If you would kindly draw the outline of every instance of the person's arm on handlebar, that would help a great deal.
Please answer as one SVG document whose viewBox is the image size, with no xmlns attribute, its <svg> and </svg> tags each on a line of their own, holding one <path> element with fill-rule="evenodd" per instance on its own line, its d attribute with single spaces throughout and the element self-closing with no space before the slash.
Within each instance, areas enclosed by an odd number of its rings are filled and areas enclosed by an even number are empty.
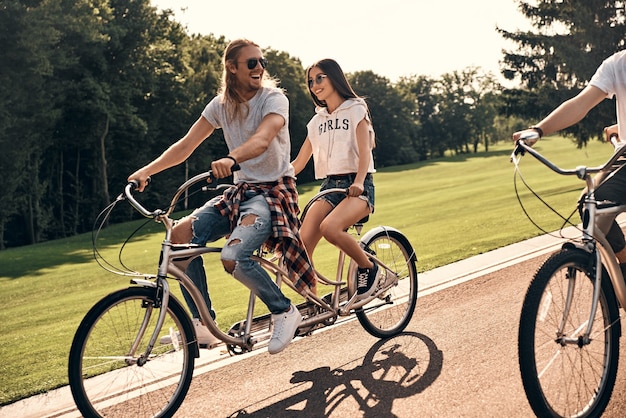
<svg viewBox="0 0 626 418">
<path fill-rule="evenodd" d="M 369 127 L 367 119 L 362 119 L 357 126 L 356 133 L 356 138 L 359 155 L 358 170 L 354 180 L 349 189 L 348 196 L 356 197 L 362 195 L 364 191 L 364 183 L 370 163 L 370 159 L 371 149 Z"/>
<path fill-rule="evenodd" d="M 293 167 L 295 175 L 299 174 L 303 170 L 313 154 L 312 147 L 309 137 L 307 136 L 300 149 L 298 154 L 295 159 L 291 163 Z"/>
<path fill-rule="evenodd" d="M 606 141 L 611 143 L 615 146 L 619 145 L 620 141 L 618 124 L 613 124 L 615 125 L 608 126 L 604 128 L 603 132 Z"/>
<path fill-rule="evenodd" d="M 607 97 L 607 94 L 595 86 L 588 85 L 576 96 L 564 102 L 539 123 L 528 129 L 514 133 L 512 139 L 516 142 L 521 136 L 530 132 L 538 132 L 541 137 L 566 128 L 575 124 L 582 120 L 590 110 Z M 535 141 L 526 141 L 527 145 L 532 146 Z"/>
<path fill-rule="evenodd" d="M 215 178 L 219 179 L 227 177 L 231 175 L 235 165 L 257 157 L 264 153 L 269 147 L 271 143 L 277 136 L 282 127 L 286 124 L 284 117 L 276 113 L 271 113 L 265 116 L 256 130 L 244 143 L 231 150 L 228 155 L 211 163 L 211 170 Z"/>
</svg>

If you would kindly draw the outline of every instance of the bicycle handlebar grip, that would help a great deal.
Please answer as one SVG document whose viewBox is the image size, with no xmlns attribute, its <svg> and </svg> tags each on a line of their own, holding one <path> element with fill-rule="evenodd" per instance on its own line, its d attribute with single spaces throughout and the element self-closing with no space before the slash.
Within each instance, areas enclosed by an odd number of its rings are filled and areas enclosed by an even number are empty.
<svg viewBox="0 0 626 418">
<path fill-rule="evenodd" d="M 211 173 L 210 174 L 207 180 L 208 180 L 209 183 L 212 183 L 217 180 L 213 174 L 211 170 L 209 173 Z M 239 171 L 241 168 L 239 164 L 234 164 L 231 168 L 231 173 L 234 173 L 235 171 Z"/>
<path fill-rule="evenodd" d="M 526 142 L 532 142 L 537 140 L 540 139 L 540 134 L 536 131 L 528 131 L 520 136 L 519 140 L 523 140 Z"/>
<path fill-rule="evenodd" d="M 348 188 L 342 189 L 345 194 L 348 195 L 350 190 L 349 186 Z M 362 194 L 361 192 L 361 196 L 369 196 L 369 194 L 367 190 L 364 190 Z"/>
<path fill-rule="evenodd" d="M 132 185 L 132 191 L 134 191 L 138 189 L 140 185 L 138 181 L 134 179 L 132 180 L 130 180 L 128 184 L 131 185 Z M 151 179 L 149 176 L 146 180 L 146 187 L 150 184 L 151 180 Z"/>
<path fill-rule="evenodd" d="M 524 155 L 525 151 L 525 147 L 532 147 L 540 138 L 539 132 L 530 130 L 519 136 L 521 137 L 516 141 L 516 145 L 513 152 L 513 155 L 520 155 L 518 154 Z"/>
</svg>

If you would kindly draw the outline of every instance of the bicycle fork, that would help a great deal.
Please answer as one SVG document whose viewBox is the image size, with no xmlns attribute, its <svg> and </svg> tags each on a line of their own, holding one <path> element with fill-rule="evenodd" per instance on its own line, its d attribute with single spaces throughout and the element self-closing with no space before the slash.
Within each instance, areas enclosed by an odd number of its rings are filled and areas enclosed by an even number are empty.
<svg viewBox="0 0 626 418">
<path fill-rule="evenodd" d="M 131 283 L 146 287 L 152 288 L 155 293 L 153 305 L 148 301 L 143 301 L 145 310 L 144 317 L 138 333 L 129 351 L 126 363 L 130 365 L 135 364 L 141 367 L 147 362 L 154 347 L 165 320 L 167 313 L 167 307 L 169 303 L 170 291 L 168 280 L 163 280 L 166 276 L 166 264 L 162 261 L 168 259 L 171 249 L 169 239 L 169 229 L 165 240 L 162 245 L 161 260 L 156 282 L 143 279 L 132 279 Z M 156 325 L 149 340 L 145 350 L 140 356 L 136 356 L 140 344 L 148 328 L 155 307 L 159 308 L 159 314 Z"/>
<path fill-rule="evenodd" d="M 144 301 L 144 305 L 145 311 L 143 320 L 138 333 L 130 348 L 126 362 L 129 365 L 135 364 L 142 367 L 148 360 L 155 345 L 166 316 L 170 293 L 169 289 L 169 285 L 166 280 L 158 280 L 159 285 L 147 280 L 133 279 L 131 283 L 147 287 L 153 287 L 156 294 L 154 298 L 155 304 L 152 304 L 148 301 Z M 145 350 L 142 354 L 137 357 L 136 354 L 140 347 L 139 346 L 148 328 L 155 307 L 160 309 L 156 325 L 149 340 Z M 161 293 L 160 298 L 158 293 Z"/>
<path fill-rule="evenodd" d="M 564 331 L 570 317 L 571 308 L 576 291 L 577 280 L 587 280 L 587 277 L 578 277 L 579 270 L 572 266 L 567 269 L 567 278 L 568 282 L 564 309 L 557 333 L 557 337 L 556 341 L 563 346 L 570 345 L 577 345 L 579 348 L 589 344 L 591 340 L 590 336 L 592 331 L 601 290 L 602 270 L 602 257 L 601 253 L 598 249 L 594 239 L 595 231 L 595 220 L 597 208 L 597 202 L 592 191 L 585 199 L 582 213 L 583 227 L 583 238 L 584 246 L 587 250 L 591 250 L 589 264 L 587 271 L 593 273 L 593 294 L 590 312 L 588 320 L 580 324 L 577 328 L 573 330 L 570 336 L 565 335 Z M 594 186 L 593 179 L 587 175 L 585 177 L 588 189 L 593 190 Z"/>
<path fill-rule="evenodd" d="M 594 251 L 592 257 L 594 258 L 592 270 L 594 274 L 593 283 L 593 297 L 588 320 L 582 323 L 568 336 L 563 333 L 569 318 L 578 279 L 586 280 L 586 278 L 580 278 L 577 274 L 578 270 L 574 267 L 569 267 L 567 275 L 568 283 L 564 310 L 557 333 L 557 342 L 563 346 L 568 345 L 576 345 L 580 348 L 591 343 L 591 334 L 600 295 L 602 275 L 602 269 L 597 267 L 601 265 L 601 257 L 599 251 Z M 580 334 L 583 330 L 584 328 L 584 333 Z"/>
</svg>

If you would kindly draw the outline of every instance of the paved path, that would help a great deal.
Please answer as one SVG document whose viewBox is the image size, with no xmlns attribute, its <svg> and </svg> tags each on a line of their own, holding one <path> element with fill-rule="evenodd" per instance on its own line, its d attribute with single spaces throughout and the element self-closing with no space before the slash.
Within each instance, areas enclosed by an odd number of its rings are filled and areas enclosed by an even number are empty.
<svg viewBox="0 0 626 418">
<path fill-rule="evenodd" d="M 502 270 L 547 254 L 555 250 L 564 241 L 550 236 L 542 236 L 480 255 L 420 274 L 420 299 L 424 297 Z M 65 387 L 45 394 L 32 397 L 4 407 L 0 409 L 0 418 L 9 417 L 64 417 L 81 416 L 76 412 L 69 388 Z M 266 350 L 260 349 L 242 356 L 230 357 L 224 350 L 214 349 L 212 350 L 201 350 L 202 357 L 196 361 L 195 376 L 191 391 L 181 410 L 181 416 L 185 416 L 185 408 L 198 402 L 202 402 L 204 396 L 194 396 L 193 388 L 200 385 L 208 371 L 220 371 L 226 373 L 230 368 L 223 367 L 237 362 L 245 361 L 254 356 L 264 355 L 264 359 L 276 357 L 267 355 Z M 285 402 L 295 402 L 301 397 L 295 396 L 280 400 L 275 399 L 266 406 L 275 414 Z M 423 345 L 432 344 L 432 340 L 420 333 L 414 333 L 414 342 Z M 419 300 L 416 316 L 422 315 L 424 307 Z M 515 396 L 518 398 L 524 394 L 516 387 Z M 440 322 L 438 318 L 431 318 L 430 325 Z M 422 332 L 425 327 L 421 323 L 415 328 Z M 330 373 L 326 378 L 332 380 L 338 377 Z M 521 306 L 522 294 L 515 294 Z M 476 348 L 480 350 L 480 342 L 485 340 L 478 338 Z M 337 369 L 322 367 L 326 372 Z M 308 392 L 301 400 L 315 393 Z M 369 342 L 369 346 L 373 348 L 377 345 Z M 318 360 L 325 361 L 323 356 L 319 356 Z M 565 234 L 574 234 L 572 229 Z M 362 406 L 353 406 L 362 411 Z M 302 350 L 303 344 L 296 344 Z M 329 327 L 329 331 L 339 327 Z M 434 415 L 438 410 L 430 410 Z M 443 322 L 445 313 L 441 313 Z M 359 366 L 351 370 L 360 370 Z M 421 385 L 426 385 L 423 379 Z M 456 413 L 465 410 L 461 408 Z M 348 328 L 359 324 L 352 324 Z M 446 383 L 441 383 L 446 388 Z M 375 349 L 373 355 L 377 354 Z"/>
</svg>

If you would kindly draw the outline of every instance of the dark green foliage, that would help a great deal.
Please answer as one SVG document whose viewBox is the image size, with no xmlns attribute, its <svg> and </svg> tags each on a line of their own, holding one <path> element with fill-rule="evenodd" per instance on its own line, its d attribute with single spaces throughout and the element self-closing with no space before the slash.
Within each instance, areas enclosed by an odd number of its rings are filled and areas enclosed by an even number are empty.
<svg viewBox="0 0 626 418">
<path fill-rule="evenodd" d="M 544 0 L 536 2 L 519 1 L 520 11 L 529 18 L 534 30 L 511 32 L 499 28 L 501 34 L 518 45 L 514 50 L 505 52 L 503 73 L 507 78 L 520 80 L 526 91 L 510 91 L 505 93 L 505 112 L 522 115 L 533 120 L 539 120 L 564 101 L 576 95 L 587 83 L 603 60 L 624 47 L 626 39 L 626 18 L 623 1 L 591 0 Z M 581 145 L 600 134 L 604 126 L 616 123 L 614 103 L 606 101 L 595 109 L 580 123 L 567 130 Z"/>
<path fill-rule="evenodd" d="M 190 35 L 173 17 L 171 11 L 159 11 L 146 0 L 6 0 L 0 3 L 0 156 L 0 248 L 50 240 L 89 231 L 98 212 L 121 191 L 129 174 L 153 159 L 185 134 L 220 87 L 222 54 L 229 40 L 216 36 Z M 498 103 L 497 84 L 482 85 L 483 76 L 475 69 L 444 76 L 442 81 L 416 77 L 394 83 L 369 71 L 359 71 L 348 76 L 356 91 L 368 100 L 377 136 L 377 147 L 374 152 L 377 168 L 414 162 L 451 152 L 458 153 L 475 152 L 479 143 L 486 145 L 496 138 L 487 131 L 493 123 L 494 114 L 476 105 L 488 94 L 492 105 Z M 290 127 L 293 157 L 297 154 L 306 136 L 306 125 L 314 113 L 314 105 L 307 91 L 303 63 L 285 52 L 265 49 L 270 75 L 278 79 L 290 100 Z M 208 169 L 211 161 L 228 152 L 219 129 L 183 164 L 156 175 L 143 197 L 149 207 L 164 207 L 177 186 L 186 178 Z M 299 184 L 313 180 L 312 163 L 298 177 Z M 460 76 L 461 85 L 446 85 L 446 76 L 455 81 Z M 203 197 L 196 197 L 188 207 L 200 205 Z M 468 97 L 474 104 L 466 106 Z"/>
</svg>

